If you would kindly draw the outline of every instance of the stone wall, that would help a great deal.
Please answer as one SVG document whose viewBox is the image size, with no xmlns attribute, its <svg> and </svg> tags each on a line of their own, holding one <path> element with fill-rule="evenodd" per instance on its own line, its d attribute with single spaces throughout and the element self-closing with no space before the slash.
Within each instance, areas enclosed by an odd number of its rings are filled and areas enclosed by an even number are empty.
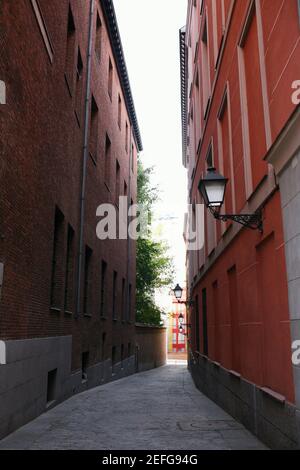
<svg viewBox="0 0 300 470">
<path fill-rule="evenodd" d="M 0 381 L 0 439 L 2 438 L 64 400 L 75 394 L 96 386 L 125 377 L 135 372 L 135 359 L 134 355 L 112 365 L 111 358 L 87 367 L 85 371 L 79 369 L 71 372 L 72 336 L 63 336 L 61 337 L 54 337 L 1 342 Z"/>
<path fill-rule="evenodd" d="M 0 341 L 0 439 L 71 396 L 86 390 L 129 375 L 138 372 L 161 366 L 166 363 L 166 329 L 140 325 L 136 325 L 136 348 L 130 357 L 124 357 L 122 361 L 117 360 L 113 365 L 111 358 L 87 366 L 85 370 L 81 369 L 72 370 L 72 336 L 66 336 L 18 340 Z"/>
<path fill-rule="evenodd" d="M 300 340 L 300 148 L 294 156 L 293 156 L 288 164 L 279 175 L 279 179 L 284 226 L 285 246 L 289 300 L 289 305 L 291 325 L 291 336 L 292 342 Z M 295 387 L 295 398 L 298 408 L 300 408 L 300 365 L 293 364 L 293 371 Z"/>
<path fill-rule="evenodd" d="M 189 360 L 189 367 L 193 378 L 197 388 L 220 406 L 232 416 L 239 421 L 269 447 L 272 449 L 300 449 L 300 411 L 292 404 L 285 401 L 284 397 L 275 393 L 268 389 L 260 387 L 253 383 L 248 381 L 238 374 L 226 369 L 219 364 L 210 360 L 206 356 L 198 355 L 195 361 Z"/>
</svg>

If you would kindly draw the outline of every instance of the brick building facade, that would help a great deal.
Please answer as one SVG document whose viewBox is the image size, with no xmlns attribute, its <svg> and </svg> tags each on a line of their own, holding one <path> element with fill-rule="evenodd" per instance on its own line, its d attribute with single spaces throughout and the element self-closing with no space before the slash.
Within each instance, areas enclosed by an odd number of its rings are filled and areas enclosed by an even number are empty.
<svg viewBox="0 0 300 470">
<path fill-rule="evenodd" d="M 212 165 L 229 180 L 223 210 L 227 214 L 253 213 L 261 208 L 263 212 L 263 233 L 252 231 L 232 222 L 219 222 L 205 209 L 205 245 L 202 250 L 188 253 L 187 263 L 189 294 L 195 303 L 191 312 L 193 353 L 198 357 L 197 364 L 189 363 L 197 385 L 272 447 L 300 447 L 300 380 L 299 367 L 292 364 L 292 341 L 300 338 L 299 319 L 299 291 L 295 259 L 299 260 L 299 246 L 291 242 L 295 235 L 297 206 L 290 207 L 289 202 L 299 194 L 298 161 L 295 156 L 299 150 L 299 106 L 292 101 L 293 82 L 299 78 L 300 36 L 300 9 L 298 0 L 189 0 L 188 5 L 187 24 L 180 32 L 182 87 L 183 162 L 188 171 L 189 203 L 203 203 L 198 190 L 199 181 Z M 285 211 L 283 219 L 281 205 Z M 278 174 L 282 177 L 279 185 Z"/>
<path fill-rule="evenodd" d="M 135 371 L 135 242 L 124 240 L 100 240 L 96 237 L 97 207 L 103 203 L 112 203 L 119 214 L 118 196 L 126 196 L 128 203 L 136 202 L 137 155 L 142 145 L 112 0 L 79 1 L 75 0 L 2 0 L 0 7 L 0 78 L 6 89 L 6 104 L 0 106 L 0 179 L 1 183 L 0 206 L 0 276 L 1 280 L 0 317 L 1 362 L 0 369 L 0 437 L 36 416 L 50 406 L 78 391 Z"/>
</svg>

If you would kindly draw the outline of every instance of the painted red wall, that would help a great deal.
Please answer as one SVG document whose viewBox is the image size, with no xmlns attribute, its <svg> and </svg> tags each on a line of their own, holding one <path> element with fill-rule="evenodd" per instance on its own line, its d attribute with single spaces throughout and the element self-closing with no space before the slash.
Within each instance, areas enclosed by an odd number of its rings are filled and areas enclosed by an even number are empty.
<svg viewBox="0 0 300 470">
<path fill-rule="evenodd" d="M 225 250 L 218 256 L 216 254 L 226 239 L 230 238 L 234 224 L 215 222 L 216 241 L 211 238 L 214 231 L 207 225 L 212 223 L 206 215 L 206 236 L 204 265 L 198 253 L 189 252 L 189 265 L 196 266 L 189 280 L 190 292 L 194 299 L 198 298 L 200 338 L 200 347 L 202 354 L 204 338 L 202 292 L 205 288 L 207 292 L 208 339 L 208 356 L 225 367 L 237 371 L 245 378 L 282 394 L 290 401 L 294 402 L 294 388 L 292 375 L 290 325 L 281 209 L 279 189 L 274 186 L 274 173 L 264 160 L 267 152 L 295 109 L 291 100 L 293 80 L 299 79 L 300 20 L 296 0 L 266 0 L 261 2 L 220 0 L 203 0 L 203 16 L 199 16 L 199 6 L 202 2 L 189 2 L 186 36 L 189 54 L 196 49 L 196 59 L 190 67 L 188 81 L 189 100 L 188 111 L 193 106 L 194 122 L 196 114 L 202 129 L 195 149 L 187 146 L 190 202 L 199 201 L 198 184 L 207 167 L 206 160 L 208 149 L 212 144 L 214 165 L 230 180 L 226 195 L 225 208 L 228 214 L 234 209 L 237 214 L 245 208 L 247 203 L 260 198 L 262 189 L 275 188 L 264 201 L 264 233 L 242 229 L 231 241 Z M 203 64 L 200 46 L 204 29 L 207 20 L 211 104 L 206 118 L 203 112 Z M 219 61 L 217 68 L 214 55 L 214 40 L 220 45 L 220 26 L 225 22 L 223 37 L 224 50 L 218 49 Z M 250 175 L 246 173 L 247 143 L 245 139 L 245 121 L 249 129 L 249 159 Z M 193 346 L 196 350 L 195 307 L 192 314 L 193 328 Z M 195 79 L 198 72 L 200 77 L 200 99 L 196 92 Z M 188 133 L 192 142 L 195 138 L 190 118 Z M 227 89 L 227 98 L 220 118 L 221 105 Z M 211 18 L 215 7 L 216 21 Z"/>
</svg>

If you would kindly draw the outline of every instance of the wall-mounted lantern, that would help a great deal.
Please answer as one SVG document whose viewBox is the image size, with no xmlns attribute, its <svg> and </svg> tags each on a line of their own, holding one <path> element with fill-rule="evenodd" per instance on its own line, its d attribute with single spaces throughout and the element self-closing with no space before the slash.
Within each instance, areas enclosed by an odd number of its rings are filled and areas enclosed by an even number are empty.
<svg viewBox="0 0 300 470">
<path fill-rule="evenodd" d="M 225 195 L 228 179 L 218 173 L 215 168 L 208 168 L 206 176 L 200 180 L 198 188 L 206 206 L 217 220 L 225 221 L 231 220 L 251 229 L 256 230 L 263 231 L 262 210 L 260 209 L 252 214 L 220 214 L 220 211 L 225 199 Z"/>
</svg>

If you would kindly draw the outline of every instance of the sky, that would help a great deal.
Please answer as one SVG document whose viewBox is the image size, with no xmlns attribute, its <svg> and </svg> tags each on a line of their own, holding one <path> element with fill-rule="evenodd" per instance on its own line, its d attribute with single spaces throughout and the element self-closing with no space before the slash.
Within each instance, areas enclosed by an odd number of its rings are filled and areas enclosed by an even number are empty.
<svg viewBox="0 0 300 470">
<path fill-rule="evenodd" d="M 144 148 L 141 158 L 145 166 L 155 166 L 153 182 L 158 185 L 161 192 L 161 201 L 156 210 L 156 216 L 163 225 L 163 238 L 167 239 L 171 248 L 171 253 L 174 258 L 176 272 L 175 281 L 184 284 L 185 278 L 185 247 L 182 236 L 183 230 L 183 220 L 187 202 L 187 180 L 186 171 L 182 165 L 181 114 L 180 87 L 179 30 L 186 22 L 187 0 L 114 0 L 115 8 L 127 66 Z"/>
</svg>

